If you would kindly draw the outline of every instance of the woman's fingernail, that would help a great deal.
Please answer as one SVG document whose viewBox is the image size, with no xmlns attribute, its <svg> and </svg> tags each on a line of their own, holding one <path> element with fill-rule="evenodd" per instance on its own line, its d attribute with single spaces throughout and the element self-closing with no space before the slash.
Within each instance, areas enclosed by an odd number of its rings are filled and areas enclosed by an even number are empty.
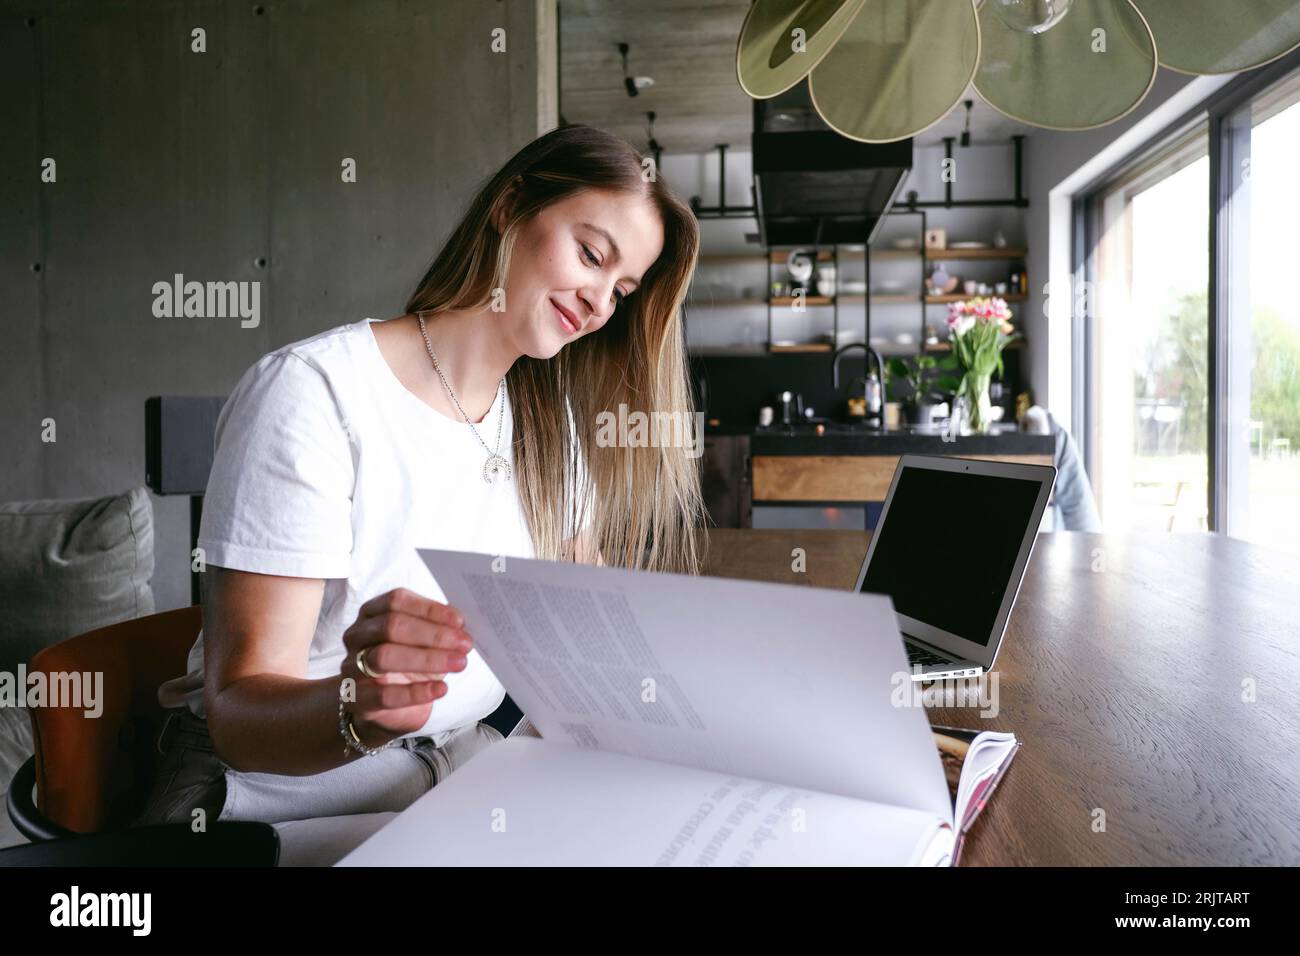
<svg viewBox="0 0 1300 956">
<path fill-rule="evenodd" d="M 465 666 L 467 662 L 466 656 L 460 655 L 454 655 L 451 659 L 451 665 L 459 669 Z"/>
<path fill-rule="evenodd" d="M 472 645 L 472 641 L 468 638 L 462 638 L 457 643 L 457 648 L 462 651 L 467 651 L 471 649 Z"/>
</svg>

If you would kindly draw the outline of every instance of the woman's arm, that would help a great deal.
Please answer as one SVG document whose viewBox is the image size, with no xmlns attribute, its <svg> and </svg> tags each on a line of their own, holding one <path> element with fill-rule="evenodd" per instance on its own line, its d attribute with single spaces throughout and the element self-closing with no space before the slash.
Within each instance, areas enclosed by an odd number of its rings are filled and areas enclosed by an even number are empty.
<svg viewBox="0 0 1300 956">
<path fill-rule="evenodd" d="M 340 676 L 314 680 L 305 679 L 309 651 L 323 595 L 324 580 L 275 576 L 209 566 L 202 574 L 205 678 L 204 703 L 211 737 L 218 756 L 233 769 L 299 775 L 321 772 L 347 763 L 337 723 Z M 371 747 L 381 741 L 363 739 Z"/>
<path fill-rule="evenodd" d="M 469 636 L 458 629 L 463 620 L 454 609 L 399 589 L 368 602 L 344 637 L 349 646 L 376 645 L 367 662 L 382 671 L 411 673 L 412 683 L 381 682 L 357 674 L 346 659 L 340 675 L 308 680 L 305 676 L 310 647 L 324 592 L 324 580 L 243 572 L 210 565 L 202 575 L 205 671 L 204 704 L 216 754 L 236 771 L 307 775 L 333 769 L 362 755 L 345 747 L 338 726 L 339 686 L 345 675 L 357 679 L 354 726 L 363 743 L 372 748 L 424 724 L 434 700 L 447 692 L 443 675 L 463 668 Z"/>
</svg>

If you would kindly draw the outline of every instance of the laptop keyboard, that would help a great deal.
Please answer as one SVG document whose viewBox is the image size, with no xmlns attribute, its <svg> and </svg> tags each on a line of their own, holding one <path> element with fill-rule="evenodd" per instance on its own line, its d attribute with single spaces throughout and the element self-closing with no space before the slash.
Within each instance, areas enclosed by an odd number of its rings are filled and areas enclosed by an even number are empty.
<svg viewBox="0 0 1300 956">
<path fill-rule="evenodd" d="M 951 659 L 940 657 L 917 645 L 905 642 L 905 647 L 907 651 L 909 664 L 915 664 L 923 666 L 935 664 L 950 664 Z"/>
</svg>

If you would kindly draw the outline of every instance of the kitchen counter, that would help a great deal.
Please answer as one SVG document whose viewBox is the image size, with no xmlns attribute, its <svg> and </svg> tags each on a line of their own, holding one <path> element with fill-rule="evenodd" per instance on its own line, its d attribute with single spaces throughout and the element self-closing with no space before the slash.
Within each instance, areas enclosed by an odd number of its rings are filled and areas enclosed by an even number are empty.
<svg viewBox="0 0 1300 956">
<path fill-rule="evenodd" d="M 706 420 L 705 431 L 705 436 L 720 435 L 726 436 L 743 435 L 749 435 L 757 429 L 753 424 L 730 421 L 718 421 L 716 424 Z"/>
<path fill-rule="evenodd" d="M 1013 431 L 981 436 L 963 436 L 947 442 L 940 434 L 922 434 L 899 431 L 886 432 L 859 428 L 840 430 L 829 429 L 821 436 L 805 425 L 791 430 L 777 426 L 769 428 L 756 428 L 751 431 L 750 451 L 752 455 L 854 455 L 865 456 L 915 454 L 980 457 L 1012 455 L 1054 455 L 1055 443 L 1053 436 L 1031 434 Z"/>
<path fill-rule="evenodd" d="M 825 433 L 818 436 L 810 426 L 755 428 L 749 435 L 750 477 L 753 503 L 815 504 L 883 502 L 902 454 L 911 454 L 974 458 L 1023 464 L 1052 465 L 1056 443 L 1053 436 L 1028 434 L 1011 429 L 988 435 L 959 437 L 948 442 L 938 433 L 886 432 L 840 423 L 828 423 Z"/>
<path fill-rule="evenodd" d="M 703 467 L 703 488 L 712 523 L 719 527 L 750 527 L 761 510 L 826 509 L 825 521 L 845 521 L 845 507 L 876 506 L 885 499 L 901 455 L 910 454 L 962 457 L 1040 465 L 1053 465 L 1055 440 L 1052 436 L 1025 434 L 1012 428 L 984 436 L 965 436 L 946 442 L 940 434 L 869 429 L 859 422 L 826 421 L 823 435 L 816 434 L 815 424 L 756 426 L 751 422 L 724 421 L 706 425 Z"/>
</svg>

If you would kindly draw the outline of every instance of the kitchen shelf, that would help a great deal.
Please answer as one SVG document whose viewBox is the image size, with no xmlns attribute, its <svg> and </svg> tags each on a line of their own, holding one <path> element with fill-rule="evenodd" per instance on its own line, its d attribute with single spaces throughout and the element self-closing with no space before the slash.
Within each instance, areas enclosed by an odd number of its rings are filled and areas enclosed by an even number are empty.
<svg viewBox="0 0 1300 956">
<path fill-rule="evenodd" d="M 769 252 L 769 262 L 784 265 L 787 261 L 789 257 L 789 249 L 782 251 Z M 821 262 L 828 262 L 832 261 L 834 257 L 830 251 L 826 250 L 820 250 L 817 254 L 816 261 Z M 793 248 L 807 248 L 802 246 L 792 247 Z"/>
<path fill-rule="evenodd" d="M 942 260 L 1016 260 L 1026 258 L 1026 249 L 996 248 L 985 249 L 934 249 L 926 250 L 926 258 L 933 261 Z"/>
<path fill-rule="evenodd" d="M 699 262 L 714 264 L 742 262 L 756 262 L 761 263 L 766 261 L 767 257 L 762 251 L 746 253 L 732 253 L 700 254 L 698 258 Z"/>
<path fill-rule="evenodd" d="M 802 343 L 793 345 L 769 345 L 769 351 L 775 353 L 796 353 L 819 352 L 828 352 L 832 351 L 832 346 L 828 343 Z"/>
<path fill-rule="evenodd" d="M 769 353 L 767 347 L 763 345 L 735 345 L 731 346 L 700 346 L 687 348 L 690 355 L 703 356 L 736 357 L 766 357 Z"/>
<path fill-rule="evenodd" d="M 959 302 L 978 297 L 1001 298 L 1008 302 L 1026 301 L 1027 295 L 1019 293 L 1008 293 L 1004 294 L 990 293 L 986 296 L 960 294 L 940 295 L 925 295 L 925 304 L 941 304 Z"/>
<path fill-rule="evenodd" d="M 927 344 L 924 351 L 931 352 L 946 352 L 951 351 L 951 342 L 940 342 L 933 344 Z M 1024 338 L 1019 338 L 1005 344 L 1004 348 L 1020 348 L 1024 346 Z"/>
<path fill-rule="evenodd" d="M 690 307 L 726 307 L 760 305 L 767 305 L 769 300 L 757 299 L 724 299 L 722 300 L 689 300 L 686 304 Z M 810 296 L 804 300 L 806 305 L 818 306 L 829 305 L 835 302 L 859 304 L 864 303 L 867 297 L 863 294 L 845 294 L 836 296 Z M 911 293 L 878 294 L 870 296 L 871 304 L 915 304 L 918 300 L 918 295 Z M 795 303 L 793 297 L 781 297 L 770 300 L 771 305 L 778 306 L 791 306 Z"/>
<path fill-rule="evenodd" d="M 803 354 L 830 353 L 833 349 L 829 343 L 814 342 L 791 345 L 780 345 L 768 346 L 764 345 L 752 346 L 737 345 L 733 346 L 695 346 L 688 348 L 688 354 L 693 356 L 740 357 L 765 357 L 774 354 Z"/>
<path fill-rule="evenodd" d="M 803 299 L 803 303 L 808 306 L 823 306 L 832 305 L 834 301 L 834 297 L 826 296 L 807 296 Z M 771 305 L 776 306 L 793 306 L 796 298 L 787 296 L 782 297 L 774 297 L 769 300 Z"/>
<path fill-rule="evenodd" d="M 872 307 L 922 306 L 923 317 L 928 306 L 961 302 L 973 297 L 964 294 L 926 295 L 924 285 L 932 262 L 947 261 L 1023 262 L 1028 252 L 1025 248 L 927 249 L 919 242 L 915 248 L 903 249 L 829 244 L 815 253 L 816 263 L 867 262 L 866 282 L 871 285 L 872 264 L 879 262 L 914 263 L 920 266 L 922 287 L 914 291 L 847 293 L 836 295 L 806 295 L 801 299 L 791 295 L 748 298 L 738 296 L 714 299 L 702 295 L 687 301 L 688 308 L 706 310 L 767 306 L 768 337 L 761 343 L 688 347 L 691 356 L 760 357 L 781 354 L 831 354 L 835 345 L 822 341 L 802 341 L 793 345 L 773 345 L 772 339 L 781 339 L 772 321 L 780 316 L 786 322 L 790 314 L 781 311 L 801 303 L 806 307 L 835 309 L 834 332 L 838 334 L 843 320 L 839 313 L 839 305 L 866 306 L 868 329 Z M 784 266 L 792 248 L 803 249 L 806 256 L 813 257 L 812 246 L 802 245 L 783 248 L 699 255 L 699 264 L 724 266 L 763 263 L 767 268 L 769 289 L 774 278 L 774 269 Z M 907 355 L 917 351 L 950 352 L 951 346 L 946 342 L 931 346 L 920 343 L 903 346 L 891 342 L 882 349 L 892 354 Z M 999 296 L 1009 302 L 1024 302 L 1029 296 L 1016 292 Z M 925 233 L 926 215 L 921 211 L 921 228 L 919 237 Z M 1007 347 L 1021 347 L 1024 341 L 1017 339 Z M 922 331 L 930 329 L 922 318 Z"/>
</svg>

